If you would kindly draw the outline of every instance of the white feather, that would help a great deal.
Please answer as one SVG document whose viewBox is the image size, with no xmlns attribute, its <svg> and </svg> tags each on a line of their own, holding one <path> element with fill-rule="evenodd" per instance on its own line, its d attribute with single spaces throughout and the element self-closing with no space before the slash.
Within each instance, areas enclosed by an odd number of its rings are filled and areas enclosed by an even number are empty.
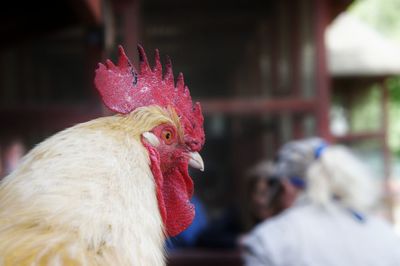
<svg viewBox="0 0 400 266">
<path fill-rule="evenodd" d="M 151 145 L 155 147 L 159 146 L 160 142 L 159 140 L 153 133 L 149 132 L 144 132 L 142 135 Z"/>
<path fill-rule="evenodd" d="M 31 151 L 18 169 L 3 180 L 2 189 L 7 191 L 0 200 L 0 218 L 13 217 L 15 212 L 29 213 L 39 219 L 41 223 L 51 225 L 52 228 L 60 228 L 64 232 L 78 235 L 77 243 L 84 243 L 89 250 L 100 251 L 103 246 L 116 250 L 122 257 L 121 261 L 127 261 L 129 265 L 164 265 L 163 242 L 164 242 L 163 225 L 156 197 L 154 180 L 150 169 L 147 151 L 140 142 L 124 132 L 109 132 L 91 126 L 87 123 L 63 131 L 47 140 Z M 76 252 L 73 244 L 67 252 L 72 254 Z M 4 229 L 7 225 L 1 224 L 0 231 Z"/>
</svg>

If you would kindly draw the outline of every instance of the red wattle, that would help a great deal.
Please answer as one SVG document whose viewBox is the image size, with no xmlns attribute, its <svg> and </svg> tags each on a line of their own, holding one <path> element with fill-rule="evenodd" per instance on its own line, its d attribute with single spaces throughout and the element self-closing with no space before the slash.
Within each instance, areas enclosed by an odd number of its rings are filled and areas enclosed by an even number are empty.
<svg viewBox="0 0 400 266">
<path fill-rule="evenodd" d="M 160 212 L 165 228 L 166 234 L 171 237 L 177 235 L 188 227 L 193 221 L 195 214 L 195 210 L 193 204 L 191 204 L 190 199 L 193 193 L 193 182 L 188 173 L 188 167 L 187 163 L 176 164 L 178 165 L 163 174 L 160 167 L 160 157 L 158 151 L 152 146 L 144 142 L 143 144 L 148 149 L 151 164 L 150 167 L 155 180 L 156 188 L 156 194 Z"/>
<path fill-rule="evenodd" d="M 180 167 L 172 169 L 172 171 L 164 174 L 163 193 L 164 202 L 166 207 L 167 213 L 166 229 L 168 236 L 174 236 L 185 230 L 193 221 L 195 214 L 195 210 L 193 205 L 190 201 L 193 191 L 193 182 L 187 173 L 187 165 L 186 167 L 186 171 Z"/>
</svg>

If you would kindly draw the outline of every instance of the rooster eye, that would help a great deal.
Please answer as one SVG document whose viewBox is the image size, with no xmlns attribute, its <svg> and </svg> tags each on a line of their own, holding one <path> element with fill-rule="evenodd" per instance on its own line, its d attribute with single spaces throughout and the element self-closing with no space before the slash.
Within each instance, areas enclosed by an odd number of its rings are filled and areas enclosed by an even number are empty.
<svg viewBox="0 0 400 266">
<path fill-rule="evenodd" d="M 171 144 L 173 139 L 173 132 L 169 130 L 165 130 L 162 132 L 162 136 L 163 138 L 165 143 L 167 144 Z"/>
</svg>

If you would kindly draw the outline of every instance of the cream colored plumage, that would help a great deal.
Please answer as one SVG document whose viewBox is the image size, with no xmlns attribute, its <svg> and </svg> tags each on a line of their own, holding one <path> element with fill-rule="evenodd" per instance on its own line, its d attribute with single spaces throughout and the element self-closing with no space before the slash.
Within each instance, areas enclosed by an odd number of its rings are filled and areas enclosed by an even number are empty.
<svg viewBox="0 0 400 266">
<path fill-rule="evenodd" d="M 39 145 L 26 155 L 19 168 L 2 181 L 0 189 L 0 265 L 160 265 L 164 264 L 163 244 L 164 240 L 163 225 L 156 199 L 155 184 L 149 165 L 149 154 L 140 141 L 143 133 L 162 123 L 170 123 L 179 128 L 179 120 L 174 110 L 153 106 L 139 108 L 127 115 L 101 118 L 80 124 L 56 134 Z"/>
</svg>

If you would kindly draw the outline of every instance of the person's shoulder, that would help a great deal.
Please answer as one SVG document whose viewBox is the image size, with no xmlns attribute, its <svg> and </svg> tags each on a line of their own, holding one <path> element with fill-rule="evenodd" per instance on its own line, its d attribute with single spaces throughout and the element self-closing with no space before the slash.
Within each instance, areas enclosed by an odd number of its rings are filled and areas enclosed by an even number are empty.
<svg viewBox="0 0 400 266">
<path fill-rule="evenodd" d="M 392 224 L 390 224 L 388 220 L 387 220 L 382 217 L 371 215 L 366 218 L 366 225 L 368 225 L 370 229 L 376 231 L 374 232 L 379 232 L 379 234 L 381 234 L 385 233 L 389 235 L 393 236 L 397 239 L 399 239 L 397 233 L 396 235 L 395 230 Z"/>
<path fill-rule="evenodd" d="M 279 234 L 283 231 L 287 233 L 301 218 L 302 220 L 303 213 L 309 211 L 309 206 L 295 206 L 297 207 L 292 207 L 275 216 L 268 219 L 264 221 L 259 224 L 252 230 L 252 234 L 256 235 L 258 234 L 265 235 L 267 231 L 268 236 L 275 234 Z"/>
<path fill-rule="evenodd" d="M 265 261 L 269 261 L 269 265 L 274 265 L 278 262 L 284 260 L 283 254 L 290 255 L 295 254 L 295 246 L 298 241 L 296 241 L 298 235 L 297 230 L 300 224 L 295 219 L 301 216 L 300 213 L 309 209 L 302 206 L 297 207 L 291 207 L 280 214 L 266 220 L 259 224 L 248 234 L 244 238 L 242 245 L 244 249 L 245 257 L 247 261 L 252 261 L 249 259 L 256 259 L 257 262 L 262 261 L 261 265 L 266 265 Z"/>
<path fill-rule="evenodd" d="M 368 215 L 366 219 L 366 220 L 369 224 L 377 226 L 388 229 L 392 230 L 392 227 L 388 220 L 382 217 L 374 215 Z"/>
</svg>

